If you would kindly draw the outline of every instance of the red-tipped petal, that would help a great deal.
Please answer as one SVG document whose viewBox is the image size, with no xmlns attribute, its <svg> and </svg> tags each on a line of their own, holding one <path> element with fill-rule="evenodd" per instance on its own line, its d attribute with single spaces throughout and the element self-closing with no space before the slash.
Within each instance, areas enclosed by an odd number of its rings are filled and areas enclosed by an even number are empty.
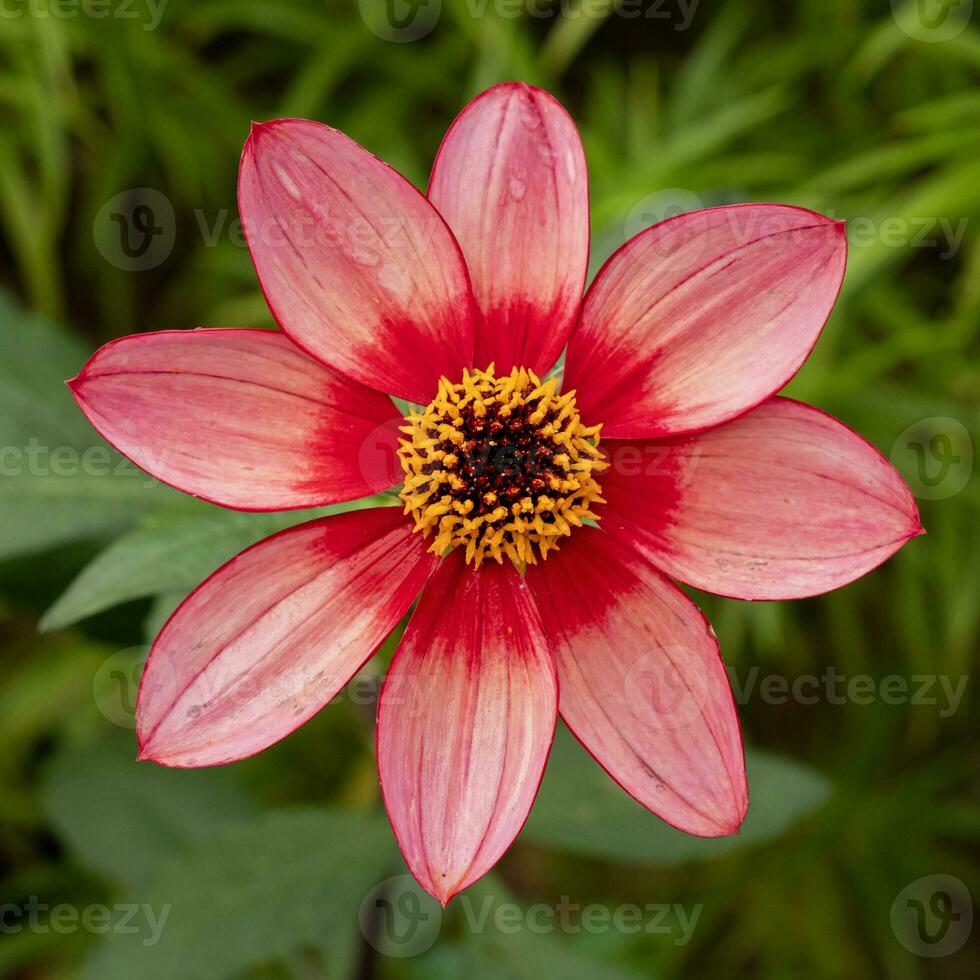
<svg viewBox="0 0 980 980">
<path fill-rule="evenodd" d="M 464 251 L 478 306 L 475 364 L 481 367 L 494 360 L 499 374 L 521 365 L 542 373 L 552 366 L 567 342 L 581 303 L 588 262 L 589 240 L 588 180 L 584 153 L 577 129 L 565 110 L 549 93 L 518 83 L 504 83 L 485 91 L 466 106 L 446 134 L 431 173 L 428 197 L 444 216 Z"/>
<path fill-rule="evenodd" d="M 710 838 L 737 832 L 746 811 L 748 796 L 739 726 L 728 678 L 713 631 L 695 605 L 638 552 L 599 530 L 585 527 L 576 531 L 559 551 L 527 574 L 559 672 L 560 714 L 584 746 L 622 787 L 651 811 L 681 830 Z"/>
<path fill-rule="evenodd" d="M 436 562 L 396 508 L 378 508 L 333 516 L 299 525 L 256 544 L 225 564 L 190 595 L 169 620 L 154 643 L 141 681 L 136 718 L 141 757 L 169 766 L 192 767 L 222 764 L 250 756 L 284 738 L 328 703 L 374 651 L 409 608 Z"/>
<path fill-rule="evenodd" d="M 511 564 L 467 567 L 458 548 L 444 560 L 426 588 L 395 656 L 381 694 L 378 717 L 378 766 L 388 814 L 408 867 L 423 887 L 443 904 L 487 872 L 503 854 L 523 826 L 540 783 L 556 725 L 557 693 L 553 662 L 545 647 L 539 620 L 526 584 Z"/>
<path fill-rule="evenodd" d="M 455 378 L 471 360 L 473 340 L 472 296 L 461 251 L 439 213 L 407 180 L 340 132 L 308 120 L 286 119 L 252 127 L 242 155 L 239 178 L 239 207 L 251 255 L 267 301 L 278 323 L 294 341 L 326 364 L 371 387 L 423 404 L 433 397 L 440 374 Z"/>
<path fill-rule="evenodd" d="M 693 212 L 663 221 L 628 241 L 603 267 L 585 298 L 581 320 L 570 342 L 565 364 L 564 389 L 578 389 L 578 405 L 584 419 L 604 423 L 604 438 L 641 438 L 690 432 L 717 425 L 751 408 L 782 387 L 800 367 L 814 345 L 840 290 L 846 259 L 846 240 L 842 224 L 805 209 L 773 205 L 740 205 Z"/>
<path fill-rule="evenodd" d="M 663 440 L 604 443 L 612 466 L 603 475 L 603 493 L 608 502 L 602 525 L 607 532 L 632 540 L 668 575 L 701 589 L 742 599 L 787 599 L 814 595 L 845 585 L 879 565 L 911 538 L 922 532 L 914 499 L 897 471 L 877 450 L 839 421 L 812 407 L 784 398 L 773 398 L 738 419 L 703 433 Z"/>
<path fill-rule="evenodd" d="M 401 479 L 396 457 L 398 414 L 389 398 L 333 372 L 305 354 L 278 332 L 242 329 L 211 329 L 188 331 L 164 331 L 120 338 L 99 349 L 69 386 L 87 419 L 113 446 L 154 477 L 185 492 L 225 506 L 245 510 L 283 510 L 351 500 L 385 490 Z"/>
</svg>

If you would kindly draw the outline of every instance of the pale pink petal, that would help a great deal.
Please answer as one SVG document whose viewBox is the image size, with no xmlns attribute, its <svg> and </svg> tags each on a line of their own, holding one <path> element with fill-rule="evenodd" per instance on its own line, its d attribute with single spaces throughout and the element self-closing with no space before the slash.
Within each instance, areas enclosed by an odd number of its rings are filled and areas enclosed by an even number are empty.
<svg viewBox="0 0 980 980">
<path fill-rule="evenodd" d="M 606 263 L 587 293 L 579 326 L 570 340 L 564 375 L 564 390 L 578 389 L 578 406 L 586 421 L 604 423 L 603 437 L 634 438 L 678 434 L 717 425 L 756 405 L 782 387 L 799 368 L 811 350 L 833 306 L 843 278 L 846 256 L 844 224 L 800 208 L 772 205 L 740 205 L 693 212 L 666 220 L 631 239 Z"/>
<path fill-rule="evenodd" d="M 814 408 L 785 398 L 773 398 L 737 419 L 703 433 L 662 440 L 604 443 L 611 465 L 602 478 L 603 493 L 608 502 L 601 525 L 608 533 L 632 539 L 668 575 L 701 589 L 742 599 L 787 599 L 814 595 L 845 585 L 879 565 L 922 530 L 913 497 L 894 467 L 875 449 L 845 425 Z"/>
<path fill-rule="evenodd" d="M 398 415 L 390 398 L 337 374 L 303 353 L 281 333 L 242 329 L 209 329 L 189 331 L 164 331 L 121 338 L 102 347 L 69 384 L 82 411 L 104 438 L 149 474 L 183 491 L 229 507 L 245 510 L 282 510 L 346 501 L 382 491 L 402 479 L 396 456 Z"/>
<path fill-rule="evenodd" d="M 503 83 L 483 92 L 464 109 L 448 131 L 437 156 L 430 179 L 429 198 L 446 219 L 464 251 L 478 306 L 475 364 L 480 367 L 495 361 L 498 373 L 520 365 L 542 373 L 552 366 L 567 342 L 581 302 L 588 262 L 589 240 L 588 180 L 584 153 L 576 127 L 564 108 L 548 93 L 520 83 Z"/>
<path fill-rule="evenodd" d="M 333 516 L 296 526 L 254 545 L 224 565 L 191 594 L 169 620 L 154 643 L 141 681 L 136 720 L 141 756 L 168 766 L 193 767 L 221 764 L 250 756 L 284 738 L 327 704 L 366 661 L 410 607 L 436 563 L 397 508 L 376 508 Z"/>
<path fill-rule="evenodd" d="M 239 178 L 239 207 L 252 258 L 270 309 L 285 332 L 303 348 L 333 368 L 372 387 L 422 404 L 432 400 L 440 374 L 456 378 L 471 360 L 473 340 L 473 308 L 467 273 L 460 249 L 437 210 L 406 179 L 338 131 L 308 120 L 287 119 L 253 126 L 242 155 Z"/>
<path fill-rule="evenodd" d="M 689 833 L 711 837 L 736 833 L 746 812 L 748 797 L 739 726 L 727 675 L 713 631 L 695 605 L 638 552 L 599 530 L 587 527 L 577 530 L 550 559 L 528 570 L 528 579 L 558 668 L 561 716 L 585 747 L 619 784 L 642 804 L 669 823 Z"/>
<path fill-rule="evenodd" d="M 491 869 L 520 831 L 537 791 L 554 735 L 557 695 L 553 661 L 545 647 L 539 620 L 526 584 L 512 564 L 487 564 L 476 570 L 466 565 L 458 548 L 445 559 L 425 590 L 396 653 L 381 694 L 378 717 L 378 765 L 387 811 L 408 867 L 423 887 L 443 904 Z"/>
</svg>

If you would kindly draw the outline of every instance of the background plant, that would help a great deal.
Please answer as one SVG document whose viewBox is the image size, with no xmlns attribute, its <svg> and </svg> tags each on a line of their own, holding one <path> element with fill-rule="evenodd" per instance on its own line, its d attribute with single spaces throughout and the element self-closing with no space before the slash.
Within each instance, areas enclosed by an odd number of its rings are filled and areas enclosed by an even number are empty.
<svg viewBox="0 0 980 980">
<path fill-rule="evenodd" d="M 887 703 L 884 697 L 779 701 L 754 687 L 739 708 L 751 754 L 752 814 L 740 839 L 705 843 L 678 835 L 622 798 L 567 737 L 560 739 L 532 820 L 495 877 L 474 888 L 474 903 L 670 904 L 702 909 L 689 943 L 667 933 L 475 928 L 457 902 L 426 949 L 385 945 L 383 908 L 357 915 L 379 881 L 404 872 L 378 804 L 371 744 L 372 698 L 348 696 L 276 748 L 224 771 L 177 772 L 135 765 L 130 703 L 144 647 L 177 600 L 241 547 L 309 515 L 237 515 L 179 496 L 125 465 L 88 428 L 62 385 L 99 343 L 128 332 L 199 325 L 272 325 L 235 222 L 236 161 L 252 118 L 310 116 L 342 129 L 422 185 L 445 126 L 469 97 L 493 82 L 516 77 L 554 90 L 578 120 L 590 159 L 594 268 L 630 234 L 678 209 L 747 200 L 796 202 L 850 221 L 850 257 L 844 292 L 815 352 L 788 391 L 855 426 L 898 464 L 918 493 L 927 534 L 870 577 L 829 596 L 790 604 L 743 604 L 700 595 L 738 682 L 769 674 L 898 677 L 969 677 L 976 662 L 980 584 L 980 487 L 968 458 L 980 428 L 980 16 L 961 4 L 962 31 L 939 42 L 923 28 L 915 5 L 864 0 L 537 5 L 451 0 L 418 8 L 430 29 L 415 41 L 394 41 L 384 4 L 307 0 L 207 0 L 82 6 L 7 2 L 0 18 L 0 621 L 0 875 L 3 902 L 171 906 L 158 944 L 122 931 L 11 929 L 0 947 L 0 974 L 28 977 L 562 977 L 969 977 L 980 967 L 969 947 L 936 959 L 911 954 L 892 927 L 891 908 L 904 888 L 924 875 L 951 874 L 980 896 L 974 680 L 950 712 L 940 703 Z M 134 271 L 119 254 L 105 207 L 146 200 L 143 187 L 170 202 L 172 247 Z"/>
</svg>

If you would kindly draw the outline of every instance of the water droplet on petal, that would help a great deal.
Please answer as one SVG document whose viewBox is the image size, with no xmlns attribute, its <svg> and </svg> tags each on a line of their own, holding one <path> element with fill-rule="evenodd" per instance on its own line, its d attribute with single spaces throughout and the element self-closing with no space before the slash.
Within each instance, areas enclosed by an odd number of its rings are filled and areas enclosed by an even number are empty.
<svg viewBox="0 0 980 980">
<path fill-rule="evenodd" d="M 289 196 L 298 201 L 301 200 L 301 194 L 299 188 L 284 168 L 278 162 L 274 162 L 272 165 L 276 178 Z"/>
<path fill-rule="evenodd" d="M 364 248 L 356 248 L 351 251 L 351 256 L 356 263 L 363 266 L 371 268 L 377 267 L 381 260 L 380 254 L 370 249 Z"/>
<path fill-rule="evenodd" d="M 564 161 L 569 180 L 573 184 L 577 182 L 579 174 L 577 163 L 577 157 L 571 147 L 567 147 L 564 152 Z"/>
<path fill-rule="evenodd" d="M 537 112 L 530 108 L 526 108 L 521 114 L 522 122 L 526 128 L 533 130 L 538 128 L 541 122 L 540 117 Z"/>
<path fill-rule="evenodd" d="M 516 201 L 521 201 L 524 197 L 527 189 L 525 180 L 519 177 L 512 177 L 509 182 L 508 189 L 511 198 Z"/>
<path fill-rule="evenodd" d="M 555 157 L 555 153 L 550 144 L 546 142 L 538 143 L 537 153 L 541 160 L 548 165 L 553 165 Z"/>
<path fill-rule="evenodd" d="M 387 263 L 377 272 L 377 277 L 381 286 L 394 295 L 402 302 L 406 302 L 411 296 L 413 289 L 411 281 L 406 272 L 398 265 L 391 263 Z"/>
</svg>

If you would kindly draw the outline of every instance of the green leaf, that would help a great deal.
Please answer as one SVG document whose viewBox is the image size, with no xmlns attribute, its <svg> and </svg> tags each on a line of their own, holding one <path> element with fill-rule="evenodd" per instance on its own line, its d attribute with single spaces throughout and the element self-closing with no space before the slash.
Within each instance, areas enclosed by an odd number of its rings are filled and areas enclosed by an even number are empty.
<svg viewBox="0 0 980 980">
<path fill-rule="evenodd" d="M 548 847 L 612 860 L 663 865 L 692 860 L 708 860 L 737 848 L 772 837 L 788 828 L 794 821 L 821 805 L 828 797 L 829 785 L 821 775 L 794 761 L 751 749 L 746 752 L 750 799 L 749 812 L 738 835 L 712 839 L 694 837 L 670 827 L 631 798 L 583 750 L 565 728 L 560 728 L 540 791 L 521 839 Z"/>
<path fill-rule="evenodd" d="M 10 660 L 4 662 L 4 683 L 0 693 L 0 742 L 6 747 L 0 766 L 0 774 L 39 736 L 64 719 L 68 713 L 90 697 L 91 678 L 105 654 L 105 649 L 89 643 L 79 644 L 74 638 L 50 637 L 40 641 L 34 635 L 21 645 L 8 643 Z"/>
<path fill-rule="evenodd" d="M 456 980 L 467 977 L 489 977 L 495 980 L 535 980 L 558 977 L 562 980 L 592 980 L 600 976 L 605 980 L 637 980 L 641 975 L 585 955 L 580 956 L 566 948 L 554 938 L 530 935 L 523 931 L 515 935 L 498 936 L 495 940 L 484 940 L 478 945 L 473 943 L 445 942 L 435 947 L 413 967 L 411 976 L 420 980 Z M 652 976 L 647 972 L 642 975 L 649 980 Z"/>
<path fill-rule="evenodd" d="M 207 841 L 220 827 L 254 812 L 254 805 L 240 788 L 233 769 L 176 770 L 136 761 L 136 742 L 132 733 L 120 734 L 90 744 L 67 747 L 53 759 L 47 771 L 42 793 L 46 816 L 58 835 L 83 864 L 118 883 L 142 886 L 165 859 L 193 844 Z"/>
<path fill-rule="evenodd" d="M 37 825 L 41 818 L 36 795 L 36 776 L 33 757 L 38 748 L 67 727 L 80 710 L 90 706 L 92 678 L 108 649 L 88 643 L 79 643 L 77 638 L 65 635 L 40 639 L 28 633 L 20 640 L 8 640 L 2 663 L 4 682 L 0 691 L 0 743 L 4 748 L 0 761 L 0 822 L 10 834 L 17 828 Z"/>
<path fill-rule="evenodd" d="M 602 4 L 591 4 L 588 16 L 583 16 L 581 5 L 575 5 L 562 9 L 564 15 L 559 17 L 551 29 L 539 55 L 541 69 L 552 79 L 559 78 L 602 24 L 604 20 L 612 14 L 616 5 L 615 0 L 603 0 Z"/>
<path fill-rule="evenodd" d="M 607 929 L 606 936 L 615 931 L 613 908 L 597 902 L 587 903 L 591 925 L 586 927 L 582 917 L 583 905 L 569 903 L 563 908 L 550 902 L 517 901 L 498 876 L 491 874 L 468 889 L 447 910 L 447 915 L 454 912 L 461 940 L 441 940 L 423 955 L 411 962 L 411 976 L 420 980 L 452 980 L 462 977 L 490 977 L 494 980 L 534 980 L 557 977 L 567 980 L 637 980 L 641 976 L 649 980 L 652 974 L 646 969 L 641 975 L 625 965 L 611 962 L 607 951 L 595 947 L 597 938 Z M 651 914 L 636 906 L 636 915 L 651 922 Z"/>
<path fill-rule="evenodd" d="M 334 810 L 273 811 L 213 834 L 166 863 L 150 887 L 131 899 L 148 906 L 164 924 L 155 943 L 146 926 L 137 934 L 112 933 L 88 960 L 81 975 L 86 980 L 173 980 L 237 976 L 249 967 L 316 950 L 329 966 L 316 976 L 342 977 L 348 974 L 358 946 L 358 907 L 380 878 L 393 853 L 393 840 L 385 821 L 379 814 Z"/>
<path fill-rule="evenodd" d="M 132 599 L 166 593 L 185 594 L 238 552 L 272 534 L 294 525 L 333 513 L 390 503 L 391 496 L 378 496 L 351 503 L 309 510 L 270 514 L 239 513 L 211 507 L 200 513 L 159 514 L 148 519 L 139 527 L 114 542 L 85 568 L 43 617 L 40 628 L 48 630 L 61 628 L 102 610 Z"/>
<path fill-rule="evenodd" d="M 167 506 L 181 506 L 182 495 L 156 482 L 106 446 L 80 413 L 63 381 L 76 373 L 85 359 L 85 348 L 47 318 L 21 310 L 5 293 L 0 292 L 0 401 L 4 405 L 0 418 L 0 559 L 40 551 L 63 543 L 109 534 L 128 527 L 147 512 Z"/>
<path fill-rule="evenodd" d="M 36 474 L 24 472 L 14 476 L 0 476 L 0 559 L 41 551 L 68 542 L 98 537 L 126 529 L 146 514 L 169 507 L 188 506 L 178 493 L 134 470 L 129 478 L 111 474 L 76 472 L 62 477 L 48 471 Z"/>
<path fill-rule="evenodd" d="M 0 440 L 4 447 L 27 446 L 31 438 L 53 440 L 55 445 L 85 446 L 93 441 L 91 428 L 77 408 L 64 382 L 76 374 L 85 359 L 85 349 L 79 341 L 61 330 L 49 318 L 22 310 L 7 293 L 0 290 L 0 395 L 4 408 L 0 416 Z"/>
<path fill-rule="evenodd" d="M 146 642 L 150 644 L 162 629 L 166 622 L 184 599 L 184 593 L 167 593 L 154 597 L 149 610 L 143 622 L 143 635 Z"/>
</svg>

